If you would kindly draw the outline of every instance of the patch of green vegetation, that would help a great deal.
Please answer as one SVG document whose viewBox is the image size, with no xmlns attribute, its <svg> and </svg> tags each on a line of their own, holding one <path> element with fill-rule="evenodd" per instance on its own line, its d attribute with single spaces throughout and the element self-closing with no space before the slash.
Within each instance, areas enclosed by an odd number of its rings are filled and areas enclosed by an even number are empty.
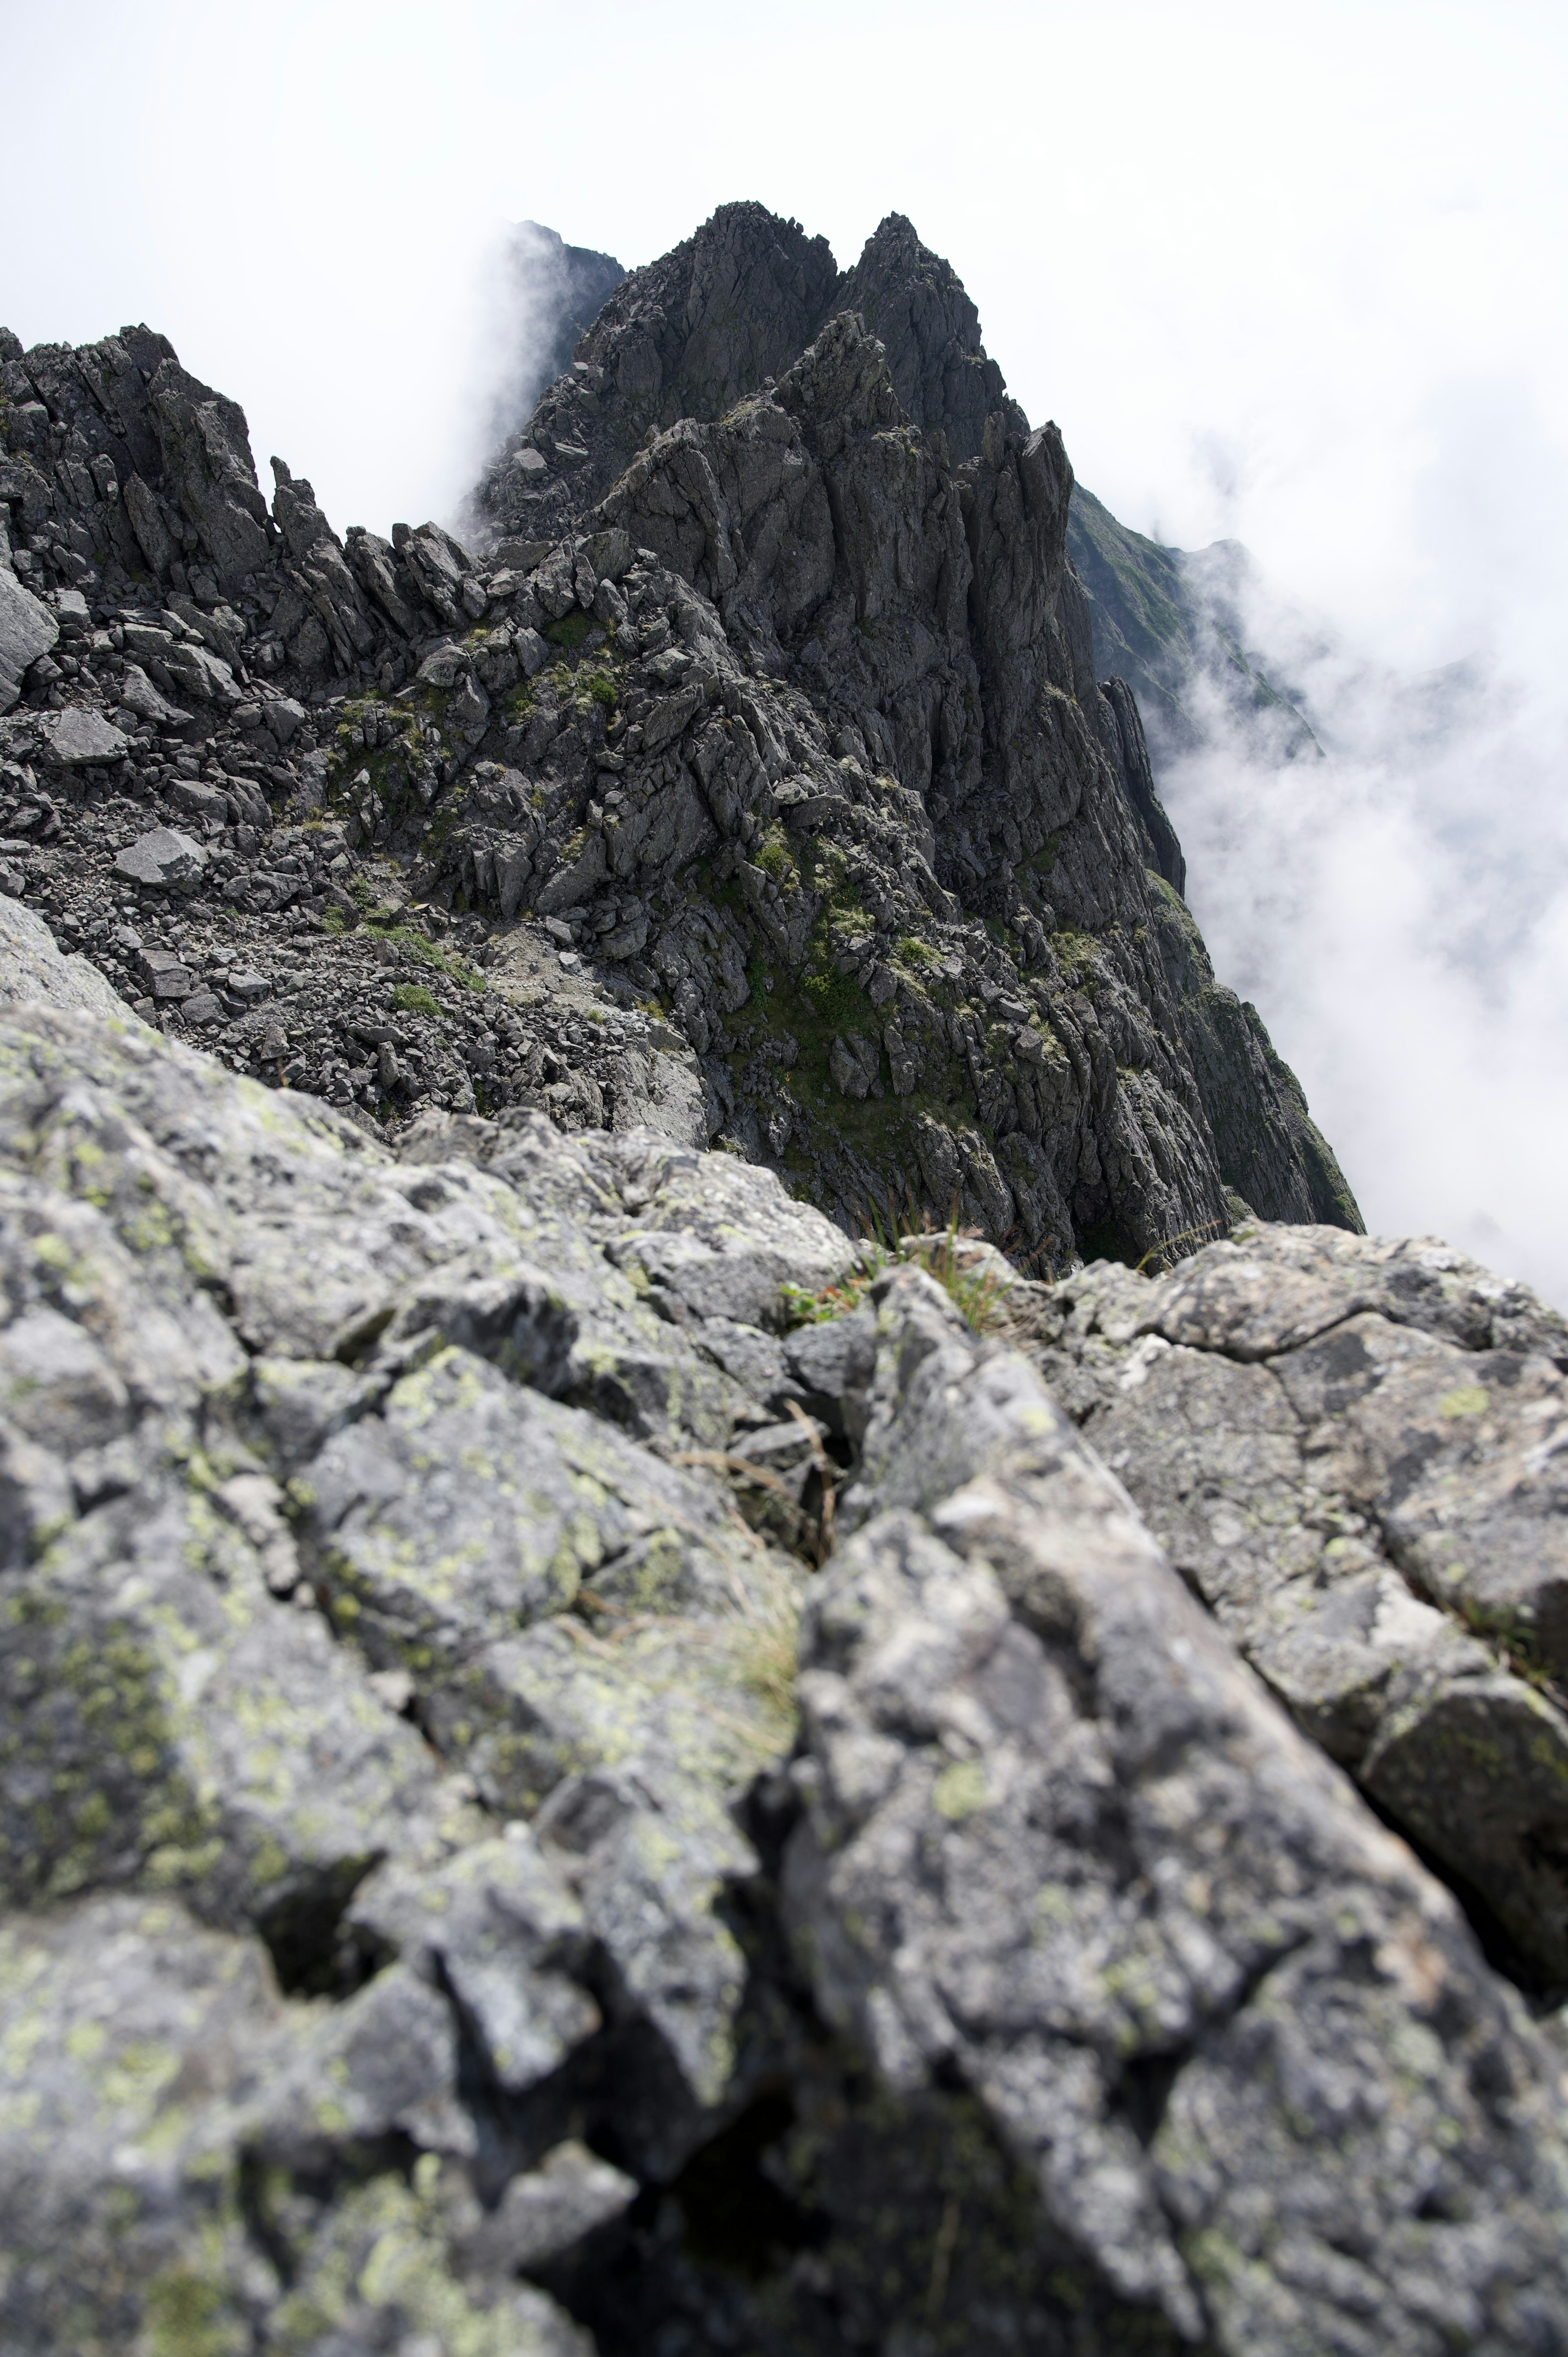
<svg viewBox="0 0 1568 2357">
<path fill-rule="evenodd" d="M 913 935 L 906 935 L 895 943 L 895 954 L 900 962 L 920 973 L 940 970 L 943 963 L 940 953 L 930 944 Z"/>
<path fill-rule="evenodd" d="M 607 673 L 601 670 L 579 675 L 577 684 L 579 697 L 585 695 L 587 700 L 607 710 L 614 710 L 618 704 L 619 694 L 614 680 Z"/>
<path fill-rule="evenodd" d="M 867 1017 L 869 1011 L 863 992 L 852 976 L 842 975 L 831 966 L 806 973 L 797 985 L 809 1003 L 820 1025 L 837 1033 Z"/>
<path fill-rule="evenodd" d="M 795 866 L 782 827 L 775 824 L 769 831 L 753 855 L 754 864 L 779 883 L 795 874 Z"/>
<path fill-rule="evenodd" d="M 1095 945 L 1090 937 L 1070 929 L 1059 929 L 1051 938 L 1051 947 L 1069 984 L 1091 996 L 1100 974 Z"/>
<path fill-rule="evenodd" d="M 534 708 L 535 699 L 533 683 L 530 681 L 524 681 L 502 698 L 501 710 L 510 725 L 521 726 L 530 717 Z"/>
<path fill-rule="evenodd" d="M 479 994 L 487 988 L 486 977 L 476 969 L 471 968 L 413 927 L 392 921 L 393 911 L 381 911 L 365 919 L 365 930 L 371 937 L 387 940 L 416 963 L 444 974 L 464 987 Z"/>
<path fill-rule="evenodd" d="M 145 2297 L 148 2344 L 154 2357 L 228 2357 L 237 2345 L 238 2320 L 232 2314 L 223 2284 L 189 2268 L 178 2266 L 162 2272 L 148 2282 Z"/>
<path fill-rule="evenodd" d="M 1004 1298 L 1013 1280 L 988 1254 L 975 1252 L 976 1237 L 960 1232 L 955 1217 L 945 1230 L 900 1234 L 893 1206 L 886 1221 L 873 1211 L 866 1222 L 873 1232 L 861 1238 L 857 1264 L 847 1276 L 816 1293 L 788 1284 L 781 1289 L 789 1325 L 829 1321 L 858 1308 L 873 1284 L 886 1269 L 900 1263 L 919 1265 L 943 1288 L 972 1331 L 983 1334 L 1003 1322 Z"/>
<path fill-rule="evenodd" d="M 1476 1638 L 1495 1651 L 1508 1669 L 1538 1691 L 1557 1690 L 1552 1658 L 1541 1646 L 1535 1631 L 1509 1607 L 1488 1606 L 1445 1585 L 1434 1599 L 1448 1607 Z"/>
<path fill-rule="evenodd" d="M 394 987 L 392 996 L 392 1003 L 394 1008 L 400 1011 L 439 1017 L 441 1010 L 438 1002 L 429 989 L 421 985 L 400 984 Z"/>
<path fill-rule="evenodd" d="M 574 608 L 571 612 L 551 622 L 546 628 L 544 635 L 551 643 L 569 651 L 576 651 L 595 627 L 593 618 L 579 608 Z"/>
</svg>

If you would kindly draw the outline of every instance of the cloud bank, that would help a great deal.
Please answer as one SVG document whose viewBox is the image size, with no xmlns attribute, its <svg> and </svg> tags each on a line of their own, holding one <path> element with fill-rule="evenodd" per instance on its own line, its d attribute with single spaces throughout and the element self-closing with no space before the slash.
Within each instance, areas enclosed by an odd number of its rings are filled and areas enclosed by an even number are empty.
<svg viewBox="0 0 1568 2357">
<path fill-rule="evenodd" d="M 1201 698 L 1208 743 L 1168 771 L 1163 788 L 1187 854 L 1190 899 L 1221 976 L 1259 1006 L 1342 1160 L 1371 1229 L 1434 1232 L 1568 1304 L 1568 1223 L 1563 1209 L 1568 1141 L 1568 708 L 1560 663 L 1541 636 L 1540 609 L 1523 608 L 1499 643 L 1423 675 L 1370 661 L 1330 618 L 1304 616 L 1255 584 L 1242 608 L 1248 643 L 1269 675 L 1293 683 L 1325 748 L 1325 759 L 1291 760 L 1241 737 L 1215 694 Z"/>
</svg>

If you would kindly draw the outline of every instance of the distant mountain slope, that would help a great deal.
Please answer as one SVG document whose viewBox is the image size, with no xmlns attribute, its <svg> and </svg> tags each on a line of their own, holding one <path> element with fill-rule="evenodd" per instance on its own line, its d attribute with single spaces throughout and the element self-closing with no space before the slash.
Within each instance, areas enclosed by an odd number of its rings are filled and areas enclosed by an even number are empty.
<svg viewBox="0 0 1568 2357">
<path fill-rule="evenodd" d="M 1083 485 L 1077 485 L 1069 523 L 1068 550 L 1090 599 L 1097 672 L 1124 677 L 1137 696 L 1155 770 L 1200 745 L 1206 726 L 1194 710 L 1194 693 L 1201 680 L 1216 691 L 1229 721 L 1251 739 L 1263 724 L 1274 749 L 1290 759 L 1320 750 L 1310 725 L 1293 697 L 1267 677 L 1243 644 L 1241 606 L 1251 561 L 1240 544 L 1226 541 L 1194 554 L 1154 542 L 1122 523 Z"/>
</svg>

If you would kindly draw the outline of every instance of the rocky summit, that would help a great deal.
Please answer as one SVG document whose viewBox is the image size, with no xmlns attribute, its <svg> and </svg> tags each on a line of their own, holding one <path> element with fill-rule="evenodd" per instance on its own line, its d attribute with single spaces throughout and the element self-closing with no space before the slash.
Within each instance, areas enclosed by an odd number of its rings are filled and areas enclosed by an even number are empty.
<svg viewBox="0 0 1568 2357">
<path fill-rule="evenodd" d="M 1074 483 L 1060 436 L 1012 403 L 954 273 L 892 216 L 848 273 L 796 223 L 736 204 L 646 271 L 540 243 L 564 306 L 612 289 L 526 423 L 499 444 L 460 525 L 336 533 L 282 460 L 263 499 L 242 414 L 143 328 L 81 348 L 0 349 L 0 2346 L 89 2357 L 1069 2357 L 1568 2352 L 1568 1325 L 1434 1239 L 1375 1239 L 1254 1012 L 1213 978 L 1149 764 L 1136 686 L 1095 677 L 1096 608 L 1069 553 Z"/>
</svg>

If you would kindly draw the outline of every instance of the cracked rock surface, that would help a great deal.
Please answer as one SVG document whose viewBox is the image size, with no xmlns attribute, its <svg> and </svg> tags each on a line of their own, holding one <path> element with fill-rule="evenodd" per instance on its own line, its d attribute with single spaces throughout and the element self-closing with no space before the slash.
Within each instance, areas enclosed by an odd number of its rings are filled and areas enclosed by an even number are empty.
<svg viewBox="0 0 1568 2357">
<path fill-rule="evenodd" d="M 1556 1891 L 1538 1813 L 1555 1769 L 1560 1319 L 1442 1248 L 1252 1222 L 1154 1281 L 1105 1263 L 1045 1286 L 974 1243 L 967 1283 L 927 1243 L 879 1266 L 768 1171 L 643 1130 L 564 1135 L 544 1116 L 425 1115 L 392 1149 L 319 1099 L 263 1088 L 113 1004 L 83 1005 L 81 971 L 13 903 L 0 952 L 0 2189 L 8 2227 L 0 2319 L 17 2351 L 454 2352 L 946 2351 L 1563 2351 L 1568 2181 Z M 1273 1386 L 1250 1420 L 1204 1386 Z"/>
<path fill-rule="evenodd" d="M 1568 1985 L 1568 1533 L 1563 1454 L 1568 1444 L 1568 1331 L 1556 1313 L 1432 1239 L 1391 1243 L 1326 1231 L 1252 1227 L 1206 1249 L 1159 1282 L 1101 1265 L 1045 1297 L 1037 1364 L 1108 1464 L 1116 1470 L 1190 1585 L 1298 1719 L 1354 1776 L 1384 1813 L 1482 1903 L 1514 1971 L 1546 1990 Z"/>
</svg>

